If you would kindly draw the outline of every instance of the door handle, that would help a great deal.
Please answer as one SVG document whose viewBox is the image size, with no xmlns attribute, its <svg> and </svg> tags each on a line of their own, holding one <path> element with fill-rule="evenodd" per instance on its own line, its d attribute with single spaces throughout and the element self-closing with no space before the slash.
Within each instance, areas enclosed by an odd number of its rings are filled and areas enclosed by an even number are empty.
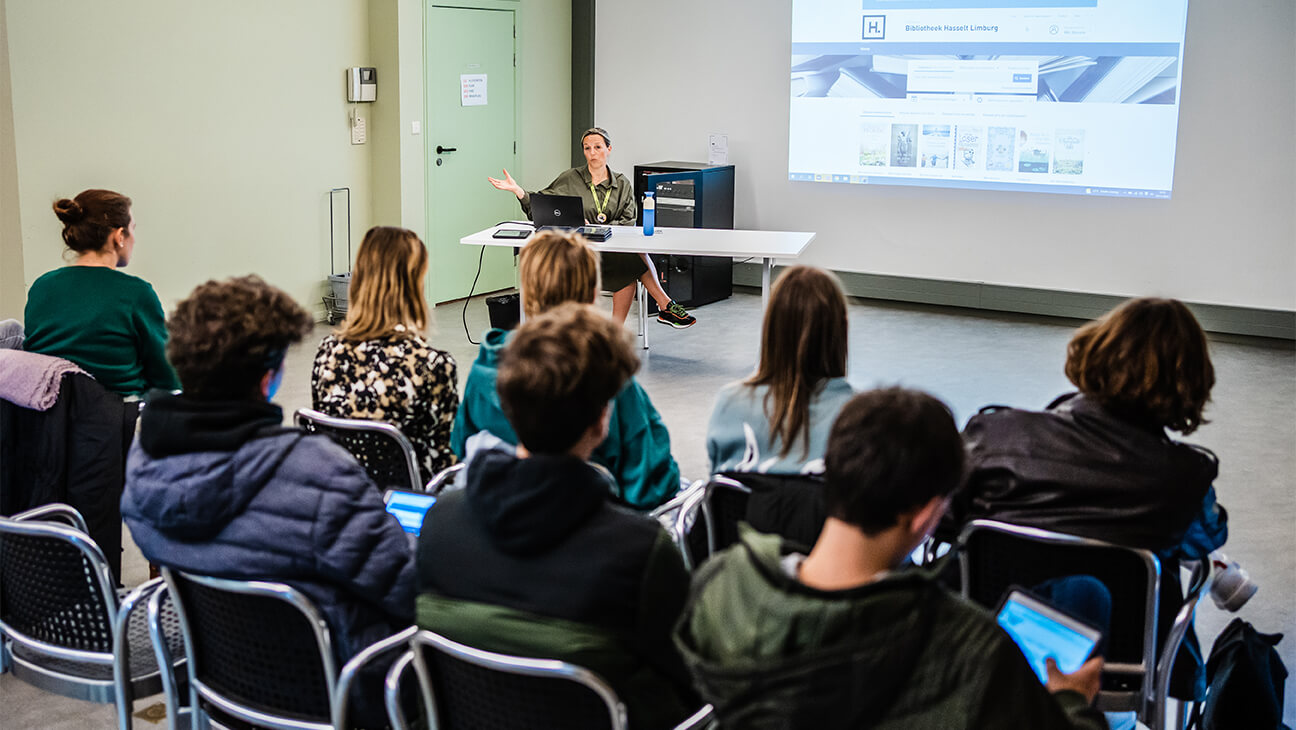
<svg viewBox="0 0 1296 730">
<path fill-rule="evenodd" d="M 442 154 L 456 151 L 458 148 L 450 147 L 444 147 L 439 144 L 436 148 L 436 154 Z"/>
</svg>

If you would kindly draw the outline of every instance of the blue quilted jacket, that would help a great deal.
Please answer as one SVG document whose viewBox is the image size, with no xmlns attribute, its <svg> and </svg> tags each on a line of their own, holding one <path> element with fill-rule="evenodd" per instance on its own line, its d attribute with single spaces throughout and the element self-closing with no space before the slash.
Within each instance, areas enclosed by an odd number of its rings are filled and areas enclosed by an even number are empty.
<svg viewBox="0 0 1296 730">
<path fill-rule="evenodd" d="M 129 455 L 121 512 L 137 545 L 150 562 L 196 573 L 243 579 L 267 579 L 285 582 L 306 593 L 320 608 L 332 631 L 340 657 L 345 659 L 368 644 L 414 622 L 414 567 L 409 542 L 396 520 L 385 511 L 381 494 L 353 457 L 326 437 L 277 427 L 280 410 L 271 404 L 210 404 L 167 395 L 151 399 L 141 418 L 140 434 Z"/>
</svg>

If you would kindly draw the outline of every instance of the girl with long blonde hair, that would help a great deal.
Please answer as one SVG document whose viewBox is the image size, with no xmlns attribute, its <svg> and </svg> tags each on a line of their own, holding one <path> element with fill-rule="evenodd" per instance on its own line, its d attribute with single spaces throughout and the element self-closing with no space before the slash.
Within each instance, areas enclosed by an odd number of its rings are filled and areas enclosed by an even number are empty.
<svg viewBox="0 0 1296 730">
<path fill-rule="evenodd" d="M 312 370 L 312 400 L 314 408 L 331 416 L 386 421 L 396 426 L 412 441 L 425 480 L 456 462 L 448 442 L 458 404 L 456 363 L 449 353 L 430 347 L 425 335 L 429 316 L 423 288 L 429 260 L 423 242 L 411 230 L 381 226 L 370 229 L 361 243 L 353 271 L 346 318 L 340 328 L 321 342 Z"/>
</svg>

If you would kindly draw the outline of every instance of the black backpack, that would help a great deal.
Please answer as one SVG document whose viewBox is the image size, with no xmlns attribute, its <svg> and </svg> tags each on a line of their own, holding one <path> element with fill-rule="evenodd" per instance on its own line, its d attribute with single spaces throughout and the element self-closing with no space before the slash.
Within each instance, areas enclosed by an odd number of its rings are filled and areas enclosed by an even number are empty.
<svg viewBox="0 0 1296 730">
<path fill-rule="evenodd" d="M 1213 646 L 1206 665 L 1207 691 L 1204 702 L 1196 705 L 1190 727 L 1200 730 L 1290 730 L 1283 722 L 1284 683 L 1289 673 L 1273 647 L 1282 640 L 1282 634 L 1261 634 L 1248 622 L 1236 617 L 1218 637 Z"/>
</svg>

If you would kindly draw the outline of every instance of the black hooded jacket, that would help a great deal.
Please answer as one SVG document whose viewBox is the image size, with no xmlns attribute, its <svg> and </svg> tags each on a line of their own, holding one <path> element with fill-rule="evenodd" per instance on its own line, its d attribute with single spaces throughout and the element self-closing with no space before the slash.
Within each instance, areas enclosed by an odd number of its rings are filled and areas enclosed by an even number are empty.
<svg viewBox="0 0 1296 730">
<path fill-rule="evenodd" d="M 632 727 L 669 726 L 697 707 L 683 663 L 669 637 L 687 595 L 689 577 L 680 557 L 664 530 L 654 520 L 613 504 L 606 478 L 579 458 L 563 455 L 534 455 L 523 460 L 501 450 L 478 453 L 469 464 L 466 489 L 443 495 L 427 514 L 416 555 L 420 625 L 489 650 L 582 662 L 578 647 L 590 647 L 590 634 L 614 647 L 612 660 L 602 666 L 585 665 L 608 680 L 627 704 Z M 510 629 L 518 620 L 536 628 L 528 637 Z M 648 717 L 670 717 L 670 725 L 645 722 Z M 650 683 L 654 692 L 639 692 Z"/>
</svg>

